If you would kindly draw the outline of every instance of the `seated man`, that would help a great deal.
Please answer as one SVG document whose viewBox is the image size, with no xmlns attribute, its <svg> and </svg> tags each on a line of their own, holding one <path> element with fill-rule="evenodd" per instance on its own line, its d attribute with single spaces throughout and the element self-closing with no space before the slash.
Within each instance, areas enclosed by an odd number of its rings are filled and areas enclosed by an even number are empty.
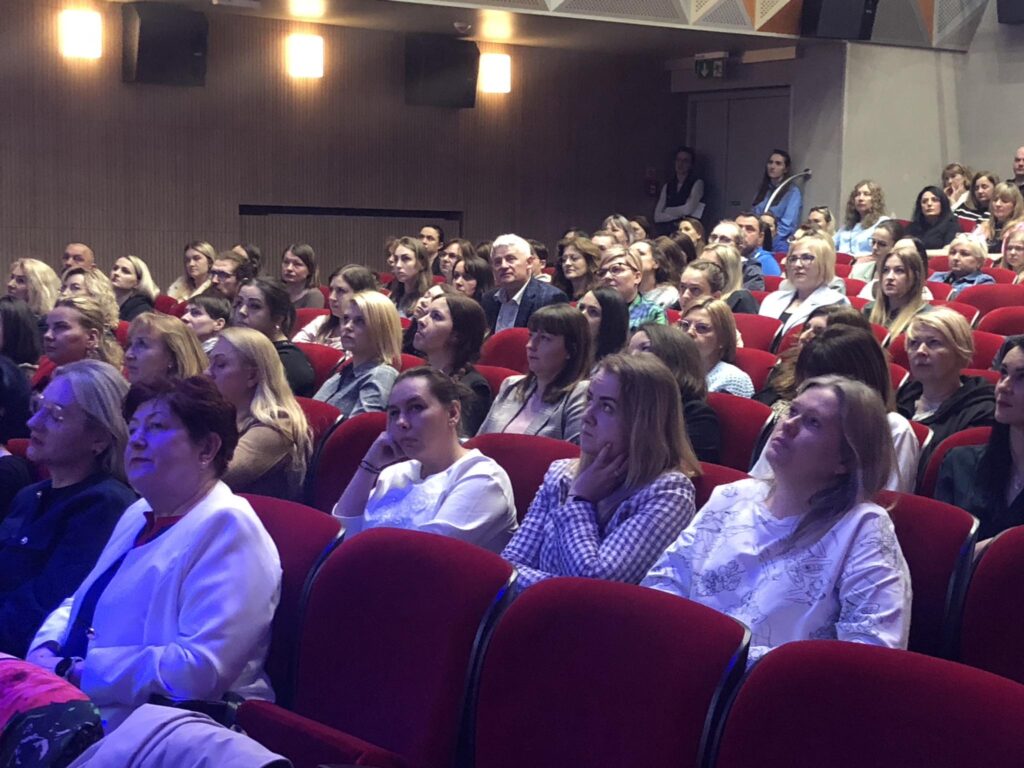
<svg viewBox="0 0 1024 768">
<path fill-rule="evenodd" d="M 481 303 L 486 314 L 489 325 L 494 333 L 513 327 L 526 327 L 531 314 L 541 307 L 569 301 L 566 294 L 554 286 L 540 281 L 533 277 L 534 257 L 528 242 L 517 235 L 509 234 L 498 237 L 492 245 L 491 262 L 497 288 L 483 296 Z"/>
<path fill-rule="evenodd" d="M 782 272 L 780 265 L 772 253 L 762 248 L 763 238 L 762 224 L 757 214 L 750 212 L 743 212 L 736 217 L 735 222 L 740 229 L 741 239 L 740 251 L 745 265 L 749 263 L 759 265 L 762 275 L 781 276 Z"/>
</svg>

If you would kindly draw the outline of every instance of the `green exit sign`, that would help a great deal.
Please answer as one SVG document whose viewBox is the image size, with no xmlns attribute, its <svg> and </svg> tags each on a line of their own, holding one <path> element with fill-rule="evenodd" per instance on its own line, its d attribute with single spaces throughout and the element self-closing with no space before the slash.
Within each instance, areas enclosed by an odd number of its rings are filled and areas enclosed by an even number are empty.
<svg viewBox="0 0 1024 768">
<path fill-rule="evenodd" d="M 724 78 L 725 72 L 725 59 L 696 59 L 694 63 L 696 76 L 701 79 Z"/>
</svg>

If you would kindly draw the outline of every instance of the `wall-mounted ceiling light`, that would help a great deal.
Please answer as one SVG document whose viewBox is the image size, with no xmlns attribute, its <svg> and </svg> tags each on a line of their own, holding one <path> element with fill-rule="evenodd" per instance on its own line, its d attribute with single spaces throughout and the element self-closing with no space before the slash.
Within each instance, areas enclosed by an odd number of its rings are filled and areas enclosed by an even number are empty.
<svg viewBox="0 0 1024 768">
<path fill-rule="evenodd" d="M 58 18 L 59 47 L 62 55 L 67 58 L 99 59 L 102 54 L 102 18 L 100 12 L 87 10 L 69 10 L 60 11 Z"/>
<path fill-rule="evenodd" d="M 513 38 L 513 13 L 501 10 L 484 9 L 480 11 L 480 31 L 484 40 L 504 41 Z"/>
<path fill-rule="evenodd" d="M 286 40 L 286 65 L 288 74 L 294 78 L 322 78 L 324 73 L 324 41 L 322 36 L 307 34 L 292 34 Z"/>
<path fill-rule="evenodd" d="M 485 53 L 480 55 L 479 66 L 479 90 L 483 93 L 509 93 L 511 89 L 511 60 L 509 54 Z"/>
<path fill-rule="evenodd" d="M 289 7 L 291 15 L 303 18 L 320 18 L 324 16 L 326 12 L 326 4 L 325 0 L 290 0 Z"/>
</svg>

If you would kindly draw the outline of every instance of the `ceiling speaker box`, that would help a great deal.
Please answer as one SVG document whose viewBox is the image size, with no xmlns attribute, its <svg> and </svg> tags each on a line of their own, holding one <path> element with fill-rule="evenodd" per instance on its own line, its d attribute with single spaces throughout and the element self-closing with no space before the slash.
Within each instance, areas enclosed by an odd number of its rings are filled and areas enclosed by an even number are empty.
<svg viewBox="0 0 1024 768">
<path fill-rule="evenodd" d="M 166 3 L 156 2 L 133 2 L 122 5 L 123 25 L 122 75 L 125 82 L 131 82 L 186 86 L 202 86 L 205 82 L 207 52 L 208 21 L 202 13 Z"/>
<path fill-rule="evenodd" d="M 405 39 L 405 102 L 410 105 L 455 108 L 473 108 L 475 103 L 480 54 L 478 46 L 470 41 L 438 35 L 408 35 Z"/>
<path fill-rule="evenodd" d="M 854 40 L 871 40 L 878 0 L 804 0 L 801 18 L 801 36 Z"/>
</svg>

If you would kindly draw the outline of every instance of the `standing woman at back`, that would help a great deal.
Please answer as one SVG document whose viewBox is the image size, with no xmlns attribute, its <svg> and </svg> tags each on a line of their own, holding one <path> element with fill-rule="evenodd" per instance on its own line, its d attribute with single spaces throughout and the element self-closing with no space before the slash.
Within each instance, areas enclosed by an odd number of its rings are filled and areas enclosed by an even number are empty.
<svg viewBox="0 0 1024 768">
<path fill-rule="evenodd" d="M 797 184 L 790 184 L 784 193 L 775 199 L 770 209 L 766 208 L 769 200 L 782 183 L 791 173 L 791 157 L 785 150 L 773 149 L 766 162 L 764 175 L 757 193 L 753 201 L 755 214 L 761 215 L 767 211 L 775 217 L 777 223 L 773 243 L 773 251 L 782 252 L 787 250 L 789 237 L 795 230 L 801 219 L 802 201 L 802 194 Z"/>
</svg>

